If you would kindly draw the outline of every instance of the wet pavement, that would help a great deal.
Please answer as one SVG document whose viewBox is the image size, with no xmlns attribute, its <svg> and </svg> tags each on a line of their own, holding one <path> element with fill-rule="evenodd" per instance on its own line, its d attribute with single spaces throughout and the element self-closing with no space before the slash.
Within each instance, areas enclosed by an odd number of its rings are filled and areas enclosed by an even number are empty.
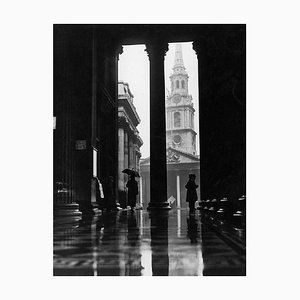
<svg viewBox="0 0 300 300">
<path fill-rule="evenodd" d="M 105 213 L 92 216 L 73 218 L 59 218 L 54 220 L 54 275 L 120 276 L 196 276 L 219 275 L 245 275 L 246 263 L 245 253 L 241 252 L 212 230 L 204 224 L 198 211 L 192 214 L 186 209 L 173 209 L 166 213 L 158 213 L 139 210 L 132 212 L 124 210 L 112 213 Z"/>
</svg>

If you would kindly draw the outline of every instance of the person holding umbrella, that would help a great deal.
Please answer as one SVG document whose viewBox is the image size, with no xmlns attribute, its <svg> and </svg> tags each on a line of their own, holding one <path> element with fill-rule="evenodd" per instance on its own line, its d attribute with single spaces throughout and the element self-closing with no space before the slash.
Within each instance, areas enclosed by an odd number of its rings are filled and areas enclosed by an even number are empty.
<svg viewBox="0 0 300 300">
<path fill-rule="evenodd" d="M 140 177 L 139 173 L 134 169 L 133 168 L 131 169 L 127 168 L 123 170 L 122 173 L 124 173 L 130 176 L 132 175 L 136 177 Z"/>
</svg>

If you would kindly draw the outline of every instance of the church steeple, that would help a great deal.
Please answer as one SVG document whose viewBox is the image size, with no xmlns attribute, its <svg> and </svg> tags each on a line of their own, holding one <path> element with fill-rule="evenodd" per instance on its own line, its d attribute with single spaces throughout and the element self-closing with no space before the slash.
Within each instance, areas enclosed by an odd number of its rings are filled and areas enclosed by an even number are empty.
<svg viewBox="0 0 300 300">
<path fill-rule="evenodd" d="M 181 44 L 176 44 L 175 54 L 174 65 L 172 69 L 173 71 L 170 77 L 171 83 L 171 95 L 177 94 L 186 95 L 188 94 L 188 75 L 185 68 L 183 61 L 183 57 Z"/>
<path fill-rule="evenodd" d="M 166 101 L 166 111 L 167 129 L 166 134 L 168 147 L 174 148 L 190 154 L 196 155 L 196 133 L 194 130 L 194 113 L 195 111 L 193 107 L 192 96 L 188 94 L 188 79 L 189 77 L 186 71 L 183 61 L 183 56 L 181 44 L 177 44 L 175 50 L 175 56 L 173 70 L 172 74 L 170 75 L 171 87 L 171 92 Z"/>
</svg>

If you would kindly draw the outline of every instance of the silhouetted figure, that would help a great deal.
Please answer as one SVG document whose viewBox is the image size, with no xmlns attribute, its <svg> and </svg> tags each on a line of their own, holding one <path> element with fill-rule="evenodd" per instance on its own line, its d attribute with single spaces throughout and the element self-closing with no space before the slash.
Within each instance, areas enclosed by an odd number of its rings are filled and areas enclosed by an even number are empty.
<svg viewBox="0 0 300 300">
<path fill-rule="evenodd" d="M 197 193 L 196 188 L 197 190 L 198 186 L 195 182 L 196 175 L 194 174 L 189 174 L 189 180 L 185 186 L 185 187 L 187 190 L 186 202 L 189 202 L 189 207 L 190 211 L 194 211 L 195 209 L 195 201 L 196 203 L 198 196 L 197 198 Z"/>
<path fill-rule="evenodd" d="M 128 189 L 128 204 L 131 208 L 131 210 L 133 210 L 136 204 L 136 197 L 138 193 L 138 185 L 135 179 L 135 176 L 131 174 L 130 179 L 127 183 L 126 186 Z"/>
</svg>

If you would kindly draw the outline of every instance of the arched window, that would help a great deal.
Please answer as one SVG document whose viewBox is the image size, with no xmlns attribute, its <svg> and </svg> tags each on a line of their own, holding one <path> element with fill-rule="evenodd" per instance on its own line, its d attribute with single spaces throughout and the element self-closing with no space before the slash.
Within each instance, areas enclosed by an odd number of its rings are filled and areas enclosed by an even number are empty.
<svg viewBox="0 0 300 300">
<path fill-rule="evenodd" d="M 174 115 L 174 127 L 180 127 L 180 112 L 175 112 Z"/>
<path fill-rule="evenodd" d="M 176 88 L 179 89 L 179 80 L 176 80 Z"/>
<path fill-rule="evenodd" d="M 183 90 L 185 87 L 185 81 L 183 80 L 182 79 L 181 83 Z"/>
</svg>

